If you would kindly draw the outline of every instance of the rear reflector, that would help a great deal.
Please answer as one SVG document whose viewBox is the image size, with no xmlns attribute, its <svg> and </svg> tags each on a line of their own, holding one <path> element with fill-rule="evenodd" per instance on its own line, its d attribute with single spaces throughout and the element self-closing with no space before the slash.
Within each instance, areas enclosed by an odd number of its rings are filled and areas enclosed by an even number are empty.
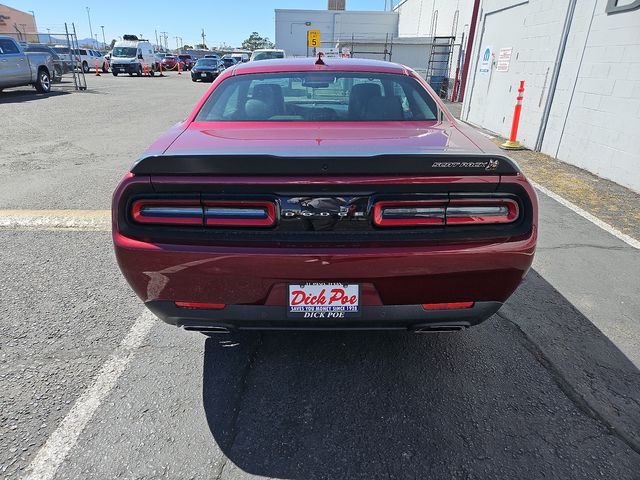
<svg viewBox="0 0 640 480">
<path fill-rule="evenodd" d="M 210 226 L 227 226 L 270 227 L 276 224 L 276 212 L 275 203 L 268 201 L 204 201 L 205 208 L 204 211 L 205 225 Z"/>
<path fill-rule="evenodd" d="M 194 302 L 177 302 L 176 300 L 175 304 L 177 307 L 186 308 L 210 309 L 221 309 L 225 308 L 225 304 L 204 303 Z"/>
<path fill-rule="evenodd" d="M 454 199 L 447 202 L 438 200 L 419 200 L 381 201 L 374 204 L 373 211 L 373 219 L 374 225 L 383 227 L 406 226 L 411 226 L 485 224 L 502 224 L 514 222 L 519 216 L 518 202 L 511 199 L 476 198 L 478 199 Z"/>
<path fill-rule="evenodd" d="M 132 209 L 132 214 L 133 220 L 139 223 L 152 224 L 183 225 L 203 225 L 203 209 L 198 200 L 183 200 L 165 199 L 161 200 L 149 199 L 147 200 L 137 200 L 133 202 Z"/>
<path fill-rule="evenodd" d="M 454 309 L 461 309 L 470 308 L 474 306 L 474 302 L 451 302 L 449 303 L 442 303 L 422 304 L 423 309 L 428 310 L 433 310 Z"/>
</svg>

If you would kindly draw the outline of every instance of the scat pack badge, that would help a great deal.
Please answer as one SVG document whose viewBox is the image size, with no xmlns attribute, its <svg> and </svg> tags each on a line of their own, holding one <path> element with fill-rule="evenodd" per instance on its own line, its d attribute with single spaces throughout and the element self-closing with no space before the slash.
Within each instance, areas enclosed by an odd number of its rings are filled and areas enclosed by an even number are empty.
<svg viewBox="0 0 640 480">
<path fill-rule="evenodd" d="M 499 164 L 499 160 L 497 159 L 490 159 L 487 164 L 485 168 L 485 170 L 490 171 L 496 170 L 498 168 Z"/>
<path fill-rule="evenodd" d="M 490 160 L 470 161 L 446 161 L 434 162 L 432 165 L 433 168 L 454 168 L 477 169 L 483 169 L 486 171 L 494 171 L 498 169 L 499 165 L 499 159 L 488 159 Z"/>
</svg>

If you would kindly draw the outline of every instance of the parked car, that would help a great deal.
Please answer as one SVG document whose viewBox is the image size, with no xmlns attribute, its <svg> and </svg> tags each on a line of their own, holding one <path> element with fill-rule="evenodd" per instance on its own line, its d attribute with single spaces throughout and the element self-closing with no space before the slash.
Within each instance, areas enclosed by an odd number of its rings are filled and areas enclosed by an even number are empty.
<svg viewBox="0 0 640 480">
<path fill-rule="evenodd" d="M 458 123 L 422 77 L 403 65 L 373 60 L 305 58 L 246 63 L 223 71 L 186 120 L 162 135 L 133 165 L 113 194 L 113 238 L 117 262 L 128 283 L 151 311 L 168 323 L 209 334 L 244 329 L 282 329 L 405 330 L 421 332 L 453 331 L 476 325 L 495 313 L 515 290 L 531 266 L 536 246 L 538 219 L 536 193 L 519 167 L 488 139 Z"/>
<path fill-rule="evenodd" d="M 191 77 L 194 82 L 199 80 L 204 81 L 214 81 L 220 73 L 224 71 L 225 67 L 220 65 L 219 61 L 213 58 L 202 58 L 197 61 L 191 70 Z"/>
<path fill-rule="evenodd" d="M 185 71 L 186 67 L 183 61 L 178 57 L 174 55 L 166 55 L 162 61 L 162 65 L 164 70 L 168 70 L 177 69 L 177 65 L 180 64 L 180 69 Z"/>
<path fill-rule="evenodd" d="M 188 54 L 181 54 L 177 56 L 183 63 L 185 68 L 188 70 L 192 70 L 191 69 L 196 62 L 195 58 Z"/>
<path fill-rule="evenodd" d="M 248 54 L 244 53 L 232 53 L 231 56 L 235 61 L 236 59 L 236 63 L 244 63 L 249 61 L 250 60 L 250 56 Z"/>
<path fill-rule="evenodd" d="M 112 51 L 111 69 L 114 76 L 116 76 L 120 73 L 127 73 L 131 76 L 135 74 L 142 77 L 145 65 L 149 67 L 153 76 L 158 69 L 158 63 L 151 44 L 148 40 L 143 40 L 134 35 L 124 35 L 122 41 L 116 42 Z"/>
<path fill-rule="evenodd" d="M 224 68 L 228 68 L 233 66 L 236 65 L 236 60 L 233 58 L 229 56 L 227 57 L 222 57 L 221 61 L 220 59 L 220 63 Z"/>
<path fill-rule="evenodd" d="M 258 49 L 253 51 L 249 61 L 265 60 L 272 59 L 282 59 L 286 57 L 285 51 L 280 49 Z"/>
<path fill-rule="evenodd" d="M 81 67 L 85 73 L 89 72 L 91 70 L 95 70 L 96 64 L 104 73 L 108 73 L 109 67 L 109 63 L 104 56 L 104 54 L 96 50 L 90 49 L 79 49 L 81 60 Z"/>
<path fill-rule="evenodd" d="M 25 53 L 20 45 L 11 37 L 0 36 L 0 91 L 5 88 L 29 85 L 33 85 L 39 93 L 46 93 L 50 92 L 51 86 L 51 80 L 55 67 L 51 53 L 45 52 L 33 52 Z"/>
<path fill-rule="evenodd" d="M 30 43 L 22 47 L 26 53 L 33 52 L 49 53 L 52 57 L 54 68 L 51 74 L 51 80 L 54 82 L 60 81 L 63 75 L 71 70 L 70 69 L 68 63 L 63 60 L 50 45 Z"/>
</svg>

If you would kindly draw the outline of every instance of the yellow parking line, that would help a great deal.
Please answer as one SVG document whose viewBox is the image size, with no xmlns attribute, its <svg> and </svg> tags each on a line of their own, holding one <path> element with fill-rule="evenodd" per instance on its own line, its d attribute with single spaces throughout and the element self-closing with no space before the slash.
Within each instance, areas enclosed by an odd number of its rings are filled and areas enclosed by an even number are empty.
<svg viewBox="0 0 640 480">
<path fill-rule="evenodd" d="M 0 210 L 0 228 L 7 229 L 23 230 L 68 231 L 110 231 L 111 227 L 111 212 L 108 210 L 32 210 L 8 209 L 6 210 Z"/>
</svg>

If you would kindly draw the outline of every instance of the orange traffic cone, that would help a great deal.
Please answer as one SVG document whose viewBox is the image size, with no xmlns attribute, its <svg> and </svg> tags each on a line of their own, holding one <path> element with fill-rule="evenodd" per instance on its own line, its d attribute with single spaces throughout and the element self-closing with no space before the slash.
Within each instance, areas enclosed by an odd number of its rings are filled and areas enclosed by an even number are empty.
<svg viewBox="0 0 640 480">
<path fill-rule="evenodd" d="M 160 67 L 160 76 L 163 77 L 165 76 L 162 74 L 162 62 L 159 63 Z"/>
<path fill-rule="evenodd" d="M 177 62 L 178 74 L 179 75 L 181 75 L 181 65 L 179 61 Z"/>
<path fill-rule="evenodd" d="M 96 59 L 95 66 L 95 76 L 101 76 L 99 72 L 99 68 L 97 60 Z"/>
</svg>

